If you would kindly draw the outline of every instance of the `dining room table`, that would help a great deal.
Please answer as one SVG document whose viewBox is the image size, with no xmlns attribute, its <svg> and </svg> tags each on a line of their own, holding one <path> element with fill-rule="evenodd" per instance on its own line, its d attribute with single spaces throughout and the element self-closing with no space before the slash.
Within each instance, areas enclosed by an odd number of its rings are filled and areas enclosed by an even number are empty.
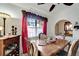
<svg viewBox="0 0 79 59">
<path fill-rule="evenodd" d="M 50 41 L 52 42 L 45 44 L 47 45 L 37 45 L 38 50 L 41 54 L 41 56 L 57 56 L 55 55 L 61 51 L 61 50 L 65 50 L 63 49 L 70 44 L 70 41 L 63 39 L 56 39 L 58 40 Z"/>
</svg>

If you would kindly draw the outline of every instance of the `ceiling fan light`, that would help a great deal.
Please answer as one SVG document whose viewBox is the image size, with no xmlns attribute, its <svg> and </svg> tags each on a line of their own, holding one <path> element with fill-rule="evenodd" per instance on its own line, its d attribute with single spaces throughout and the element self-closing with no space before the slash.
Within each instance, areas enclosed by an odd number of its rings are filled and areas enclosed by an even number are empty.
<svg viewBox="0 0 79 59">
<path fill-rule="evenodd" d="M 55 5 L 52 5 L 49 11 L 50 11 L 50 12 L 54 9 Z"/>
<path fill-rule="evenodd" d="M 44 3 L 36 3 L 39 5 L 46 4 Z"/>
<path fill-rule="evenodd" d="M 64 4 L 68 6 L 70 6 L 74 4 L 72 3 L 62 3 Z"/>
</svg>

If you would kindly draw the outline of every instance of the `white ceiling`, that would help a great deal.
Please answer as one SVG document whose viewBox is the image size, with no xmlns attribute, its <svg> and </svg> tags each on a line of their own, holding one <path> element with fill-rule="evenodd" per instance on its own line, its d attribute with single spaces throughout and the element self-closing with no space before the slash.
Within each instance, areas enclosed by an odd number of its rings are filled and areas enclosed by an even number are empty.
<svg viewBox="0 0 79 59">
<path fill-rule="evenodd" d="M 49 10 L 53 3 L 46 3 L 41 5 L 37 5 L 37 3 L 13 3 L 13 5 L 15 5 L 25 9 L 28 11 L 31 11 L 40 15 L 47 16 L 49 16 L 49 13 L 48 15 L 49 11 Z"/>
<path fill-rule="evenodd" d="M 17 18 L 15 17 L 20 18 L 22 13 L 21 14 L 21 10 L 25 10 L 36 14 L 49 18 L 47 17 L 53 16 L 51 15 L 58 13 L 56 14 L 61 13 L 65 10 L 69 9 L 70 8 L 74 8 L 76 11 L 77 7 L 79 10 L 79 6 L 78 8 L 79 4 L 74 4 L 71 6 L 70 7 L 65 5 L 61 3 L 62 4 L 53 3 L 46 3 L 41 5 L 37 5 L 37 3 L 4 3 L 0 4 L 0 12 L 4 12 L 14 16 L 15 18 Z M 53 9 L 50 13 L 49 10 L 52 5 L 53 4 L 55 4 L 56 5 L 54 9 L 54 11 Z"/>
<path fill-rule="evenodd" d="M 70 6 L 67 6 L 61 3 L 62 4 L 53 3 L 46 3 L 41 5 L 37 5 L 37 3 L 14 3 L 12 4 L 20 7 L 28 11 L 29 11 L 33 12 L 42 16 L 48 17 L 52 14 L 53 14 L 54 11 L 59 11 L 59 10 L 62 11 Z M 54 9 L 54 10 L 53 9 L 50 13 L 49 10 L 52 5 L 53 4 L 55 4 L 56 5 Z"/>
<path fill-rule="evenodd" d="M 53 3 L 46 3 L 41 5 L 37 5 L 37 3 L 16 3 L 15 5 L 25 8 L 30 7 L 31 10 L 31 8 L 35 8 L 39 9 L 44 12 L 48 12 L 50 7 L 52 4 Z"/>
</svg>

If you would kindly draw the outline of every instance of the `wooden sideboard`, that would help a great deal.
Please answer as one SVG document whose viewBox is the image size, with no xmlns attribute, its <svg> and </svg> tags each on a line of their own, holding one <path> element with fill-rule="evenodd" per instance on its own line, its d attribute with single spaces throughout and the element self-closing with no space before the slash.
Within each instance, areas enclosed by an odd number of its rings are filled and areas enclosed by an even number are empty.
<svg viewBox="0 0 79 59">
<path fill-rule="evenodd" d="M 0 37 L 0 56 L 19 56 L 19 51 L 20 49 L 19 47 L 20 43 L 19 45 L 20 41 L 20 35 L 15 36 L 17 35 L 10 35 L 12 36 L 8 36 Z"/>
</svg>

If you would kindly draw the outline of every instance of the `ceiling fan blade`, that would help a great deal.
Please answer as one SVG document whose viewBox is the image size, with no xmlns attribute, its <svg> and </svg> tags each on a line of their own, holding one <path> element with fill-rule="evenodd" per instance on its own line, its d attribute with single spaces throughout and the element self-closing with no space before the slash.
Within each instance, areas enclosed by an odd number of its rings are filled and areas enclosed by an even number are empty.
<svg viewBox="0 0 79 59">
<path fill-rule="evenodd" d="M 73 3 L 62 3 L 65 5 L 69 6 L 73 5 Z"/>
<path fill-rule="evenodd" d="M 54 9 L 55 5 L 52 5 L 49 10 L 50 12 Z"/>
<path fill-rule="evenodd" d="M 37 5 L 41 5 L 46 3 L 37 3 Z"/>
</svg>

